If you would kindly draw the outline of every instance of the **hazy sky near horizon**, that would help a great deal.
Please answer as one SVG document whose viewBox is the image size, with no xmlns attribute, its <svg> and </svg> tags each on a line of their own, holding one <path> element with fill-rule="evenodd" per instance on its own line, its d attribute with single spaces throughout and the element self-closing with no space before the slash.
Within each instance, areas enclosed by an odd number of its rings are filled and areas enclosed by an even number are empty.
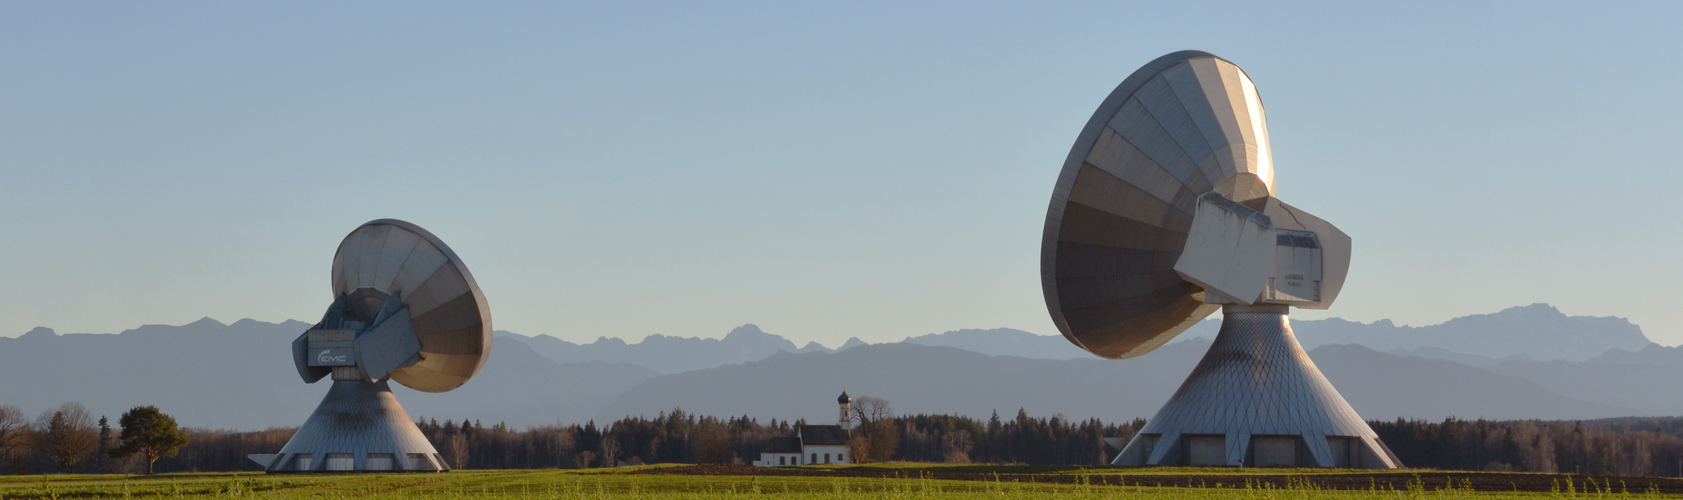
<svg viewBox="0 0 1683 500">
<path fill-rule="evenodd" d="M 1628 317 L 1659 343 L 1683 344 L 1683 308 L 1676 304 L 1683 268 L 1677 188 L 1683 185 L 1683 2 L 1131 3 L 721 3 L 153 2 L 0 2 L 0 335 L 17 336 L 38 325 L 69 332 L 115 332 L 145 324 L 182 324 L 201 318 L 315 321 L 330 301 L 329 264 L 339 240 L 365 220 L 406 219 L 437 233 L 463 257 L 488 295 L 496 328 L 575 341 L 654 334 L 717 337 L 746 322 L 800 342 L 885 341 L 954 329 L 1007 327 L 1053 335 L 1038 281 L 1039 241 L 1050 191 L 1075 136 L 1101 100 L 1129 73 L 1159 55 L 1182 49 L 1206 50 L 1244 67 L 1266 102 L 1280 198 L 1332 221 L 1355 239 L 1348 285 L 1331 311 L 1293 314 L 1422 325 L 1541 301 L 1570 314 Z"/>
</svg>

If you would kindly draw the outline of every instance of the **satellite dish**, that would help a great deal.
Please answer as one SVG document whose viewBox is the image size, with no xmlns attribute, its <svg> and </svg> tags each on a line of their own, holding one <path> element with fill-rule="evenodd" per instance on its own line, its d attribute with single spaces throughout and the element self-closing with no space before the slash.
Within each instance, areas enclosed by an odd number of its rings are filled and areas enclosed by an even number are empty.
<svg viewBox="0 0 1683 500">
<path fill-rule="evenodd" d="M 1206 357 L 1173 398 L 1117 457 L 1116 465 L 1258 465 L 1393 468 L 1399 463 L 1306 357 L 1285 319 L 1289 307 L 1325 309 L 1337 298 L 1348 270 L 1352 240 L 1330 223 L 1276 199 L 1275 172 L 1263 103 L 1250 77 L 1235 64 L 1205 52 L 1183 51 L 1160 57 L 1131 74 L 1104 100 L 1075 141 L 1054 189 L 1044 232 L 1041 263 L 1043 290 L 1052 320 L 1069 341 L 1103 358 L 1130 358 L 1150 352 L 1220 308 L 1225 313 L 1222 328 Z"/>
<path fill-rule="evenodd" d="M 1206 301 L 1206 288 L 1178 273 L 1176 266 L 1189 244 L 1207 248 L 1213 236 L 1192 230 L 1202 195 L 1212 193 L 1267 216 L 1290 215 L 1280 222 L 1289 229 L 1324 228 L 1322 260 L 1331 264 L 1320 280 L 1320 298 L 1302 307 L 1324 308 L 1336 298 L 1348 266 L 1349 238 L 1321 220 L 1275 200 L 1274 169 L 1262 101 L 1249 77 L 1234 64 L 1204 52 L 1184 51 L 1157 58 L 1125 79 L 1093 114 L 1068 155 L 1054 191 L 1044 233 L 1041 267 L 1044 295 L 1055 324 L 1069 341 L 1105 358 L 1130 358 L 1153 350 L 1220 308 L 1220 302 Z"/>
<path fill-rule="evenodd" d="M 381 219 L 360 226 L 342 241 L 335 256 L 332 276 L 334 297 L 346 297 L 343 321 L 371 324 L 388 304 L 407 308 L 419 345 L 415 364 L 390 370 L 390 379 L 423 392 L 443 392 L 461 386 L 483 366 L 492 340 L 492 328 L 488 306 L 482 292 L 461 259 L 437 237 L 423 228 L 401 220 Z"/>
<path fill-rule="evenodd" d="M 436 236 L 411 222 L 384 218 L 363 224 L 344 238 L 331 265 L 333 300 L 320 321 L 291 344 L 296 369 L 307 384 L 332 375 L 333 387 L 308 420 L 278 454 L 251 456 L 270 472 L 447 471 L 449 467 L 391 394 L 388 383 L 391 379 L 422 392 L 444 392 L 461 386 L 484 366 L 493 336 L 487 301 L 462 260 Z"/>
</svg>

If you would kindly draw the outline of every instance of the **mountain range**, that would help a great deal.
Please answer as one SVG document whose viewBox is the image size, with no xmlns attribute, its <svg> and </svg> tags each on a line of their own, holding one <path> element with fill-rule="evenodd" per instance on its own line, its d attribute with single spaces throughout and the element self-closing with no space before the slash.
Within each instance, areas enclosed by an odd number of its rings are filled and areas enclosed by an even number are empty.
<svg viewBox="0 0 1683 500">
<path fill-rule="evenodd" d="M 1548 304 L 1533 304 L 1528 306 L 1510 308 L 1496 313 L 1458 317 L 1441 324 L 1420 327 L 1396 326 L 1388 319 L 1366 324 L 1334 318 L 1315 321 L 1293 321 L 1293 330 L 1306 348 L 1332 344 L 1358 344 L 1382 351 L 1399 350 L 1437 349 L 1490 358 L 1509 358 L 1519 355 L 1538 360 L 1584 361 L 1601 355 L 1610 349 L 1639 351 L 1653 344 L 1636 325 L 1623 318 L 1607 317 L 1568 316 Z"/>
<path fill-rule="evenodd" d="M 547 335 L 527 336 L 505 331 L 494 332 L 496 337 L 517 339 L 544 356 L 559 363 L 573 363 L 593 361 L 628 363 L 645 367 L 663 374 L 669 374 L 759 360 L 778 352 L 835 352 L 816 342 L 810 342 L 800 349 L 784 337 L 763 332 L 755 325 L 749 324 L 735 328 L 721 339 L 667 336 L 658 334 L 648 336 L 636 344 L 629 344 L 618 338 L 601 337 L 589 344 L 576 344 Z M 862 345 L 864 342 L 854 336 L 836 350 Z"/>
<path fill-rule="evenodd" d="M 895 343 L 867 344 L 855 338 L 833 350 L 813 342 L 799 348 L 786 338 L 744 324 L 718 340 L 653 335 L 635 344 L 607 338 L 581 345 L 550 337 L 498 332 L 486 368 L 463 388 L 442 394 L 423 393 L 392 385 L 411 416 L 505 422 L 515 427 L 650 415 L 680 407 L 695 413 L 825 421 L 834 419 L 833 396 L 840 391 L 887 398 L 900 413 L 955 413 L 984 418 L 996 410 L 1116 421 L 1149 416 L 1170 396 L 1206 350 L 1218 324 L 1207 320 L 1160 350 L 1131 360 L 1102 360 L 1087 354 L 1061 338 L 1008 329 L 962 330 L 912 337 Z M 1366 419 L 1412 418 L 1581 419 L 1622 416 L 1683 414 L 1683 396 L 1653 390 L 1655 381 L 1683 378 L 1683 349 L 1649 343 L 1637 327 L 1622 319 L 1569 317 L 1546 305 L 1531 305 L 1424 327 L 1396 327 L 1387 321 L 1365 324 L 1335 319 L 1293 322 L 1296 333 L 1322 371 Z M 299 425 L 326 391 L 326 383 L 301 384 L 292 366 L 288 344 L 309 325 L 296 321 L 269 323 L 245 320 L 226 325 L 208 318 L 182 326 L 149 325 L 116 334 L 62 334 L 40 327 L 18 338 L 0 338 L 0 404 L 17 405 L 30 414 L 66 401 L 82 401 L 93 413 L 114 416 L 132 405 L 155 404 L 188 426 L 243 429 Z M 1573 349 L 1526 345 L 1552 343 Z"/>
</svg>

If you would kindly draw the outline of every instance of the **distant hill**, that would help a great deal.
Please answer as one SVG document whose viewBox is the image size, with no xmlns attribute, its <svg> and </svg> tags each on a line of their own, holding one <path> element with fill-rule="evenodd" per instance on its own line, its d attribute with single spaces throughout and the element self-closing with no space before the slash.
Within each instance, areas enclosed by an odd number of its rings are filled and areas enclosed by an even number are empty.
<svg viewBox="0 0 1683 500">
<path fill-rule="evenodd" d="M 1683 346 L 1675 347 L 1669 347 L 1656 344 L 1651 344 L 1638 350 L 1614 349 L 1606 352 L 1599 356 L 1589 359 L 1588 362 L 1606 364 L 1646 364 L 1683 367 Z"/>
<path fill-rule="evenodd" d="M 1134 418 L 1143 406 L 1160 405 L 1191 370 L 1208 344 L 1191 344 L 1166 348 L 1135 363 L 1118 363 L 1097 359 L 1053 360 L 987 355 L 950 347 L 899 343 L 862 346 L 836 353 L 781 353 L 759 361 L 654 378 L 631 390 L 596 415 L 599 421 L 625 415 L 653 415 L 679 406 L 692 413 L 786 419 L 805 418 L 817 424 L 835 420 L 834 396 L 845 388 L 852 396 L 869 395 L 888 399 L 899 413 L 954 413 L 986 418 L 995 409 L 1009 419 L 1020 406 L 1040 416 L 1060 412 L 1073 417 L 1103 416 L 1107 419 Z"/>
<path fill-rule="evenodd" d="M 292 364 L 289 343 L 310 325 L 294 321 L 273 324 L 244 319 L 229 326 L 207 318 L 182 326 L 149 325 L 116 334 L 57 334 L 48 328 L 37 328 L 18 338 L 0 338 L 0 403 L 20 406 L 31 418 L 46 408 L 72 401 L 84 403 L 92 413 L 114 419 L 134 405 L 155 405 L 176 416 L 184 425 L 250 429 L 278 425 L 298 425 L 325 393 L 326 385 L 311 386 L 303 384 Z"/>
<path fill-rule="evenodd" d="M 484 425 L 506 423 L 516 428 L 549 424 L 584 422 L 595 416 L 597 410 L 610 404 L 624 392 L 659 374 L 646 368 L 626 363 L 611 363 L 600 361 L 560 364 L 539 355 L 524 343 L 510 339 L 500 339 L 493 342 L 492 354 L 483 370 L 460 389 L 442 393 L 423 393 L 392 383 L 393 391 L 412 418 L 428 417 L 442 422 L 447 419 L 459 421 L 465 418 L 480 419 Z M 318 401 L 309 401 L 306 411 L 312 410 Z M 301 384 L 295 374 L 292 383 Z"/>
<path fill-rule="evenodd" d="M 1419 418 L 1438 420 L 1448 417 L 1499 419 L 1582 419 L 1632 415 L 1652 415 L 1634 407 L 1594 398 L 1578 392 L 1563 392 L 1556 386 L 1491 369 L 1471 367 L 1450 361 L 1394 355 L 1355 345 L 1335 344 L 1313 348 L 1308 354 L 1328 379 L 1363 417 L 1370 419 Z M 1673 411 L 1683 411 L 1683 406 L 1676 406 Z"/>
<path fill-rule="evenodd" d="M 1638 351 L 1611 349 L 1598 356 L 1579 362 L 1560 360 L 1540 361 L 1521 354 L 1499 359 L 1455 353 L 1433 348 L 1418 348 L 1412 351 L 1392 350 L 1390 354 L 1448 360 L 1462 365 L 1475 366 L 1489 372 L 1520 378 L 1536 383 L 1558 394 L 1591 402 L 1631 408 L 1636 416 L 1669 416 L 1683 414 L 1683 392 L 1667 390 L 1655 381 L 1683 380 L 1683 348 L 1651 344 Z"/>
<path fill-rule="evenodd" d="M 540 354 L 560 363 L 599 361 L 634 364 L 665 374 L 669 374 L 759 360 L 779 351 L 798 352 L 833 352 L 816 342 L 811 342 L 800 348 L 786 338 L 764 332 L 756 325 L 748 324 L 732 330 L 721 339 L 651 335 L 634 344 L 628 344 L 623 339 L 603 337 L 589 344 L 576 344 L 547 335 L 527 336 L 499 330 L 496 335 L 515 338 L 529 345 Z M 851 338 L 841 349 L 864 344 L 858 338 Z"/>
<path fill-rule="evenodd" d="M 629 415 L 652 415 L 678 407 L 700 414 L 735 415 L 828 422 L 834 410 L 826 396 L 845 387 L 850 394 L 887 398 L 900 413 L 957 413 L 984 419 L 996 410 L 1007 417 L 1021 407 L 1037 415 L 1060 413 L 1075 419 L 1097 417 L 1112 421 L 1151 416 L 1173 393 L 1209 347 L 1209 341 L 1196 339 L 1166 346 L 1142 357 L 1120 361 L 1094 359 L 1052 360 L 986 355 L 953 348 L 900 343 L 864 346 L 837 353 L 779 354 L 760 361 L 653 378 L 634 388 L 597 414 L 598 421 Z M 1445 361 L 1387 354 L 1352 345 L 1321 346 L 1309 354 L 1363 417 L 1385 419 L 1401 417 L 1439 419 L 1452 415 L 1467 418 L 1520 419 L 1598 418 L 1633 414 L 1632 408 L 1563 396 L 1528 380 Z"/>
<path fill-rule="evenodd" d="M 1666 416 L 1683 414 L 1683 392 L 1672 389 L 1671 381 L 1683 380 L 1683 366 L 1673 365 L 1609 363 L 1590 361 L 1576 363 L 1558 360 L 1545 362 L 1530 360 L 1508 360 L 1482 368 L 1488 371 L 1526 379 L 1550 388 L 1554 392 L 1583 400 L 1628 406 L 1636 409 L 1632 416 Z"/>
<path fill-rule="evenodd" d="M 1509 360 L 1530 361 L 1530 357 L 1523 354 L 1515 354 L 1505 358 L 1494 358 L 1470 354 L 1465 354 L 1434 347 L 1425 346 L 1412 349 L 1404 349 L 1398 348 L 1387 350 L 1387 353 L 1403 356 L 1412 356 L 1451 361 L 1468 366 L 1483 367 Z"/>
</svg>

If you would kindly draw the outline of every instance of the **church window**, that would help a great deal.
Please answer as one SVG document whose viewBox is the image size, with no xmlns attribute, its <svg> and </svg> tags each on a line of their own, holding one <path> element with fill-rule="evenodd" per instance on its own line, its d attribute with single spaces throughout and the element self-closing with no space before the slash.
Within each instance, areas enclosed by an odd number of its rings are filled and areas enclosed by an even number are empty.
<svg viewBox="0 0 1683 500">
<path fill-rule="evenodd" d="M 779 461 L 779 465 L 785 465 L 786 457 L 779 456 L 778 461 Z"/>
</svg>

